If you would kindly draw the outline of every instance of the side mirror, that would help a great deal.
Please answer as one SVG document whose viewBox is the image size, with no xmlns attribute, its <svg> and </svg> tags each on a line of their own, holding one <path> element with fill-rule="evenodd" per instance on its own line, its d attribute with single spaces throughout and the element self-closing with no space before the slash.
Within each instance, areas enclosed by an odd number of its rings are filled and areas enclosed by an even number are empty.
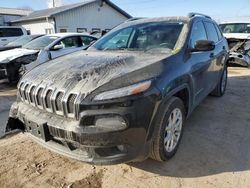
<svg viewBox="0 0 250 188">
<path fill-rule="evenodd" d="M 64 48 L 65 47 L 61 44 L 57 45 L 55 45 L 52 49 L 51 47 L 51 51 L 57 51 Z"/>
<path fill-rule="evenodd" d="M 215 43 L 213 41 L 205 40 L 198 40 L 195 45 L 194 49 L 191 51 L 211 51 L 215 49 Z"/>
</svg>

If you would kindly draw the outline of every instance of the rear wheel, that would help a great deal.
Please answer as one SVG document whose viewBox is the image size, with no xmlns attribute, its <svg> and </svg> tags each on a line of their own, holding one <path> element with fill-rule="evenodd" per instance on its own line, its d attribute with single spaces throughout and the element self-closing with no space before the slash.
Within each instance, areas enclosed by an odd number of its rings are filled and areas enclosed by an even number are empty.
<svg viewBox="0 0 250 188">
<path fill-rule="evenodd" d="M 227 67 L 226 65 L 223 71 L 222 75 L 219 81 L 219 82 L 214 90 L 215 91 L 212 91 L 211 95 L 219 97 L 223 96 L 225 93 L 227 85 L 227 81 L 228 73 Z"/>
<path fill-rule="evenodd" d="M 155 129 L 154 128 L 153 139 L 151 149 L 150 157 L 156 160 L 161 161 L 165 161 L 173 157 L 177 150 L 182 136 L 183 131 L 183 127 L 185 119 L 185 108 L 183 103 L 182 100 L 176 97 L 172 97 L 164 106 L 156 120 Z"/>
</svg>

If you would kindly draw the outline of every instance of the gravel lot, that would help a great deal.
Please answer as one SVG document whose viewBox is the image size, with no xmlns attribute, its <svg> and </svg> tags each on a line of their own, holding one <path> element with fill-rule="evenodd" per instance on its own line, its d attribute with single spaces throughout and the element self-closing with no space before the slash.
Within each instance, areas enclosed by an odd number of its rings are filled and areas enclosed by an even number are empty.
<svg viewBox="0 0 250 188">
<path fill-rule="evenodd" d="M 250 183 L 250 94 L 250 69 L 240 68 L 230 68 L 229 73 L 229 83 L 227 92 L 225 96 L 221 98 L 208 97 L 194 112 L 186 124 L 182 142 L 176 156 L 171 160 L 165 163 L 159 163 L 149 159 L 140 163 L 123 164 L 111 166 L 93 166 L 66 158 L 53 153 L 35 143 L 28 137 L 21 133 L 0 139 L 0 187 L 111 187 L 204 187 L 240 187 L 249 187 Z M 15 88 L 2 89 L 7 87 L 3 85 L 0 88 L 0 131 L 4 129 L 10 105 L 15 96 Z"/>
</svg>

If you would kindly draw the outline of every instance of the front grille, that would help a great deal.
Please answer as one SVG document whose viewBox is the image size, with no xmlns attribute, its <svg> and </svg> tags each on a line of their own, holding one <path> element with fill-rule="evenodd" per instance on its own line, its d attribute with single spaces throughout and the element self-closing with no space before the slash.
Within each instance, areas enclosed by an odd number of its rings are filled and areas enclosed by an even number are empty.
<svg viewBox="0 0 250 188">
<path fill-rule="evenodd" d="M 30 84 L 24 83 L 20 83 L 19 88 L 18 86 L 18 91 L 23 102 L 29 103 L 40 108 L 49 112 L 53 112 L 58 114 L 59 115 L 63 115 L 71 117 L 71 118 L 76 117 L 75 110 L 77 97 L 78 95 L 74 93 L 68 94 L 70 95 L 65 96 L 65 93 L 61 91 L 56 91 L 50 88 L 48 89 L 44 88 L 46 87 L 39 86 L 35 86 Z M 64 110 L 64 101 L 65 103 L 65 108 L 68 108 Z M 67 99 L 66 101 L 64 100 Z"/>
</svg>

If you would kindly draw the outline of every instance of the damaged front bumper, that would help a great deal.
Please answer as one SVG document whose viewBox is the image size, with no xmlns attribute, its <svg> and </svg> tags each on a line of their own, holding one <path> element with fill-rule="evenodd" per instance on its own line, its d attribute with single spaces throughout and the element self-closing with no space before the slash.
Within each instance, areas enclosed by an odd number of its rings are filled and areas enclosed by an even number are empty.
<svg viewBox="0 0 250 188">
<path fill-rule="evenodd" d="M 229 57 L 228 63 L 230 64 L 234 64 L 246 67 L 250 67 L 250 57 L 248 55 L 244 55 L 240 53 L 234 52 L 230 52 Z"/>
<path fill-rule="evenodd" d="M 148 132 L 153 112 L 156 105 L 155 101 L 148 96 L 132 102 L 127 106 L 121 106 L 121 104 L 113 104 L 107 108 L 103 109 L 92 109 L 83 111 L 80 116 L 79 120 L 67 118 L 47 112 L 41 110 L 22 102 L 12 104 L 9 122 L 7 128 L 9 130 L 17 128 L 21 129 L 39 143 L 43 145 L 47 148 L 60 154 L 82 161 L 95 164 L 114 164 L 133 161 L 141 161 L 148 157 L 150 140 L 148 138 Z"/>
</svg>

